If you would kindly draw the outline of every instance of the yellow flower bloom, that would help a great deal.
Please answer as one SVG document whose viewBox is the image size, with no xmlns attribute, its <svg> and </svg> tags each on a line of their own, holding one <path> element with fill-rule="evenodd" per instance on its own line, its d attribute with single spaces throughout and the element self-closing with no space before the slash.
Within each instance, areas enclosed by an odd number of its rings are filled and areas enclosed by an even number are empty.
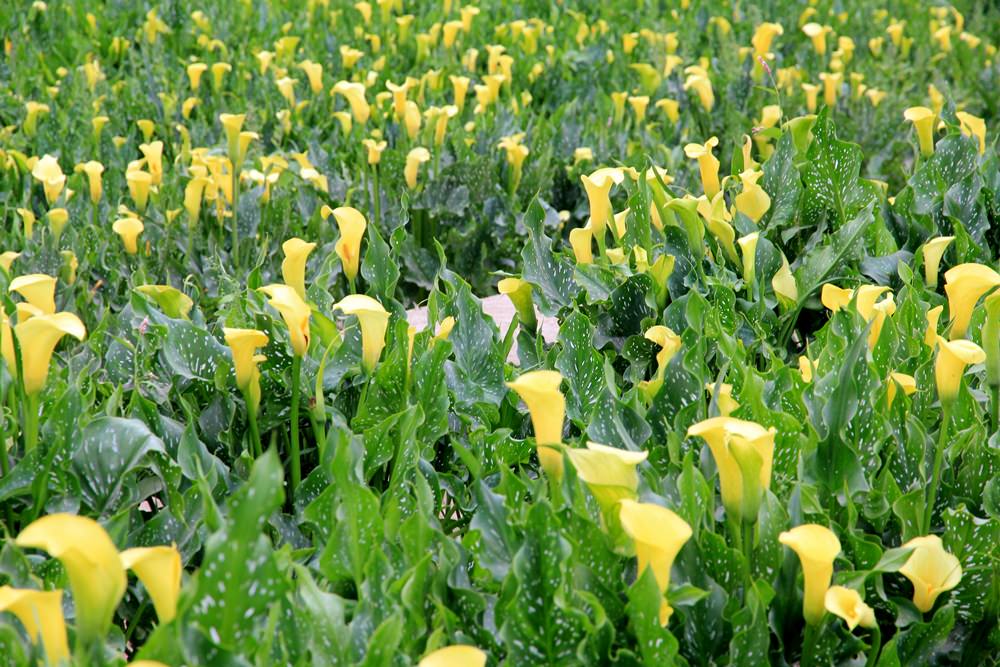
<svg viewBox="0 0 1000 667">
<path fill-rule="evenodd" d="M 33 178 L 42 183 L 47 203 L 51 205 L 57 200 L 65 185 L 66 177 L 63 173 L 57 159 L 50 155 L 45 155 L 34 164 L 31 170 Z"/>
<path fill-rule="evenodd" d="M 142 582 L 151 598 L 160 624 L 169 623 L 176 615 L 181 584 L 182 566 L 180 555 L 175 546 L 156 546 L 128 549 L 120 553 L 122 567 L 133 571 Z"/>
<path fill-rule="evenodd" d="M 705 111 L 710 113 L 714 105 L 715 98 L 711 81 L 707 74 L 696 73 L 688 76 L 686 79 L 683 87 L 685 91 L 694 90 L 698 96 L 700 102 Z"/>
<path fill-rule="evenodd" d="M 139 235 L 143 232 L 144 228 L 142 221 L 135 217 L 118 218 L 113 225 L 113 231 L 120 236 L 124 245 L 127 254 L 133 255 L 138 252 L 138 247 L 137 243 Z"/>
<path fill-rule="evenodd" d="M 86 334 L 85 327 L 76 315 L 65 312 L 45 314 L 38 310 L 31 318 L 21 322 L 13 328 L 20 346 L 25 392 L 30 395 L 38 394 L 45 385 L 53 352 L 60 339 L 65 335 L 70 335 L 82 341 Z M 3 354 L 12 374 L 16 371 L 16 363 L 12 341 L 5 335 Z"/>
<path fill-rule="evenodd" d="M 345 297 L 333 307 L 347 314 L 356 316 L 360 325 L 362 336 L 362 366 L 369 373 L 373 371 L 378 361 L 385 344 L 385 333 L 388 325 L 389 313 L 378 301 L 368 296 L 355 294 Z"/>
<path fill-rule="evenodd" d="M 58 665 L 70 659 L 64 616 L 62 612 L 62 589 L 43 591 L 27 589 L 17 589 L 3 585 L 0 589 L 0 612 L 10 612 L 20 620 L 32 642 L 36 644 L 41 641 L 48 664 Z"/>
<path fill-rule="evenodd" d="M 948 299 L 950 318 L 952 322 L 950 337 L 954 339 L 964 337 L 976 304 L 983 295 L 1000 285 L 1000 274 L 986 266 L 974 263 L 967 263 L 953 267 L 945 273 L 945 289 Z"/>
<path fill-rule="evenodd" d="M 8 290 L 19 294 L 32 306 L 43 314 L 52 314 L 56 312 L 55 293 L 57 279 L 45 274 L 30 274 L 17 277 L 10 282 Z"/>
<path fill-rule="evenodd" d="M 21 253 L 11 251 L 0 253 L 0 266 L 5 272 L 9 273 L 11 270 L 11 266 L 14 260 L 15 260 L 19 257 Z"/>
<path fill-rule="evenodd" d="M 151 174 L 137 169 L 126 172 L 126 179 L 130 194 L 139 212 L 144 212 L 146 208 L 151 187 L 152 187 L 153 178 Z"/>
<path fill-rule="evenodd" d="M 418 663 L 418 667 L 486 667 L 487 655 L 477 647 L 466 645 L 454 645 L 439 649 L 426 656 Z"/>
<path fill-rule="evenodd" d="M 939 398 L 944 405 L 950 404 L 957 396 L 961 385 L 961 381 L 967 366 L 984 362 L 986 358 L 985 353 L 981 347 L 970 341 L 961 339 L 949 341 L 939 336 L 937 340 L 938 344 L 938 352 L 935 364 L 935 377 Z"/>
<path fill-rule="evenodd" d="M 16 211 L 22 220 L 25 238 L 31 238 L 33 231 L 33 227 L 36 221 L 36 217 L 32 210 L 22 208 L 17 208 Z"/>
<path fill-rule="evenodd" d="M 742 256 L 743 280 L 749 293 L 752 289 L 755 277 L 755 269 L 756 249 L 759 238 L 759 232 L 753 232 L 737 240 Z"/>
<path fill-rule="evenodd" d="M 91 200 L 94 205 L 98 204 L 102 195 L 102 174 L 104 170 L 103 165 L 99 162 L 91 160 L 79 166 L 79 169 L 85 173 L 88 179 L 89 191 Z"/>
<path fill-rule="evenodd" d="M 798 359 L 798 364 L 801 375 L 804 382 L 808 383 L 812 383 L 815 368 L 815 364 L 805 355 L 800 355 Z"/>
<path fill-rule="evenodd" d="M 192 91 L 197 91 L 200 86 L 200 80 L 205 71 L 207 71 L 208 67 L 205 63 L 198 62 L 187 65 L 186 72 L 189 79 L 190 85 Z"/>
<path fill-rule="evenodd" d="M 909 396 L 916 392 L 917 388 L 915 377 L 902 373 L 894 372 L 890 374 L 887 389 L 887 404 L 890 408 L 897 392 L 897 386 L 902 389 L 905 395 Z"/>
<path fill-rule="evenodd" d="M 838 92 L 843 81 L 843 74 L 840 72 L 834 72 L 830 73 L 825 72 L 818 74 L 823 83 L 824 95 L 824 102 L 827 106 L 834 107 L 837 101 Z"/>
<path fill-rule="evenodd" d="M 705 221 L 706 226 L 719 243 L 729 259 L 736 264 L 741 263 L 735 248 L 735 231 L 730 223 L 731 217 L 725 205 L 724 193 L 719 191 L 710 199 L 704 195 L 698 199 L 697 209 Z"/>
<path fill-rule="evenodd" d="M 806 104 L 807 110 L 810 114 L 815 113 L 818 105 L 818 95 L 820 87 L 814 84 L 806 83 L 802 83 L 801 86 L 806 95 Z"/>
<path fill-rule="evenodd" d="M 126 589 L 127 581 L 119 554 L 109 535 L 100 524 L 86 517 L 67 514 L 54 514 L 39 518 L 24 529 L 14 543 L 23 548 L 38 548 L 61 561 L 68 575 L 76 609 L 76 630 L 79 637 L 103 641 L 113 618 L 116 608 Z"/>
<path fill-rule="evenodd" d="M 798 300 L 798 292 L 796 280 L 790 269 L 787 259 L 782 253 L 782 266 L 775 274 L 772 279 L 772 287 L 776 297 L 783 308 L 788 309 L 794 307 Z"/>
<path fill-rule="evenodd" d="M 687 157 L 698 160 L 702 184 L 705 196 L 711 199 L 721 191 L 718 172 L 720 163 L 712 152 L 719 142 L 717 137 L 712 136 L 705 144 L 689 143 L 683 148 Z"/>
<path fill-rule="evenodd" d="M 224 328 L 223 331 L 226 343 L 230 348 L 233 361 L 237 387 L 244 393 L 248 392 L 254 379 L 257 366 L 255 358 L 257 348 L 265 346 L 269 341 L 268 336 L 263 332 L 253 329 Z"/>
<path fill-rule="evenodd" d="M 307 59 L 299 63 L 298 67 L 304 71 L 308 79 L 311 91 L 315 94 L 319 94 L 323 89 L 323 68 L 321 64 Z"/>
<path fill-rule="evenodd" d="M 766 192 L 757 182 L 763 175 L 762 171 L 745 170 L 740 175 L 743 190 L 735 198 L 736 209 L 757 223 L 770 208 L 771 200 Z"/>
<path fill-rule="evenodd" d="M 647 459 L 648 452 L 633 452 L 588 441 L 586 449 L 574 448 L 567 448 L 566 453 L 576 471 L 578 477 L 586 484 L 604 512 L 610 512 L 619 501 L 626 498 L 636 501 L 639 481 L 636 466 Z"/>
<path fill-rule="evenodd" d="M 309 255 L 316 246 L 315 243 L 306 242 L 298 238 L 293 238 L 283 242 L 282 249 L 285 256 L 281 266 L 282 276 L 285 284 L 293 287 L 302 299 L 306 299 L 305 282 L 305 273 L 306 263 Z"/>
<path fill-rule="evenodd" d="M 802 32 L 811 39 L 815 50 L 817 54 L 823 56 L 826 52 L 826 35 L 833 30 L 828 26 L 823 26 L 817 23 L 811 22 L 802 26 Z"/>
<path fill-rule="evenodd" d="M 770 52 L 774 37 L 779 36 L 783 34 L 783 28 L 780 23 L 764 22 L 756 27 L 751 42 L 755 56 L 762 57 Z"/>
<path fill-rule="evenodd" d="M 139 148 L 145 158 L 146 166 L 152 179 L 152 186 L 158 186 L 162 182 L 163 170 L 162 163 L 163 141 L 155 141 L 153 142 L 140 144 Z"/>
<path fill-rule="evenodd" d="M 874 628 L 876 624 L 874 610 L 866 604 L 861 596 L 857 591 L 841 586 L 831 586 L 827 591 L 824 598 L 824 605 L 826 610 L 844 620 L 852 631 L 859 625 L 865 628 Z"/>
<path fill-rule="evenodd" d="M 179 290 L 169 285 L 145 285 L 134 288 L 139 292 L 153 298 L 164 313 L 172 318 L 182 318 L 187 319 L 189 313 L 194 304 L 191 298 Z"/>
<path fill-rule="evenodd" d="M 281 284 L 273 284 L 258 288 L 270 298 L 269 304 L 279 311 L 289 331 L 290 341 L 294 356 L 304 356 L 308 349 L 310 338 L 309 321 L 311 314 L 310 308 L 293 287 Z"/>
<path fill-rule="evenodd" d="M 908 578 L 914 586 L 913 601 L 918 610 L 925 613 L 931 610 L 940 594 L 955 588 L 961 580 L 962 568 L 959 559 L 944 549 L 941 538 L 935 535 L 913 538 L 902 546 L 915 549 L 899 572 Z"/>
<path fill-rule="evenodd" d="M 50 112 L 50 108 L 47 104 L 29 101 L 25 104 L 26 112 L 26 116 L 22 126 L 25 134 L 32 138 L 37 132 L 37 120 L 39 116 Z"/>
<path fill-rule="evenodd" d="M 591 264 L 593 260 L 592 241 L 593 243 L 593 232 L 589 222 L 586 226 L 572 229 L 569 234 L 569 240 L 574 252 L 577 263 L 582 264 Z"/>
<path fill-rule="evenodd" d="M 352 115 L 357 122 L 362 124 L 366 123 L 370 115 L 370 107 L 365 96 L 366 88 L 363 83 L 354 83 L 346 81 L 340 81 L 332 88 L 332 94 L 338 94 L 343 96 L 347 101 L 351 109 Z"/>
<path fill-rule="evenodd" d="M 940 305 L 929 309 L 926 313 L 927 326 L 924 338 L 924 342 L 927 346 L 932 348 L 936 345 L 938 337 L 937 327 L 940 316 L 944 307 Z"/>
<path fill-rule="evenodd" d="M 924 157 L 928 157 L 934 153 L 934 141 L 933 134 L 936 117 L 935 113 L 931 109 L 921 106 L 907 108 L 904 112 L 904 119 L 914 124 L 918 136 L 918 140 L 921 153 Z"/>
<path fill-rule="evenodd" d="M 416 147 L 409 151 L 407 155 L 404 174 L 407 185 L 411 190 L 417 188 L 417 179 L 420 165 L 430 160 L 430 153 L 425 147 Z"/>
<path fill-rule="evenodd" d="M 387 147 L 387 141 L 376 141 L 373 139 L 366 139 L 361 142 L 367 153 L 367 160 L 369 165 L 376 165 L 380 162 L 382 153 Z"/>
<path fill-rule="evenodd" d="M 957 111 L 956 116 L 959 121 L 962 134 L 966 136 L 974 137 L 978 140 L 980 156 L 985 154 L 986 146 L 985 138 L 986 132 L 986 127 L 984 119 L 973 115 L 963 111 Z"/>
<path fill-rule="evenodd" d="M 728 417 L 713 417 L 692 425 L 687 432 L 688 437 L 700 437 L 707 443 L 715 461 L 719 474 L 721 497 L 727 512 L 733 519 L 752 523 L 756 521 L 760 503 L 764 492 L 770 485 L 774 446 L 776 432 L 774 427 L 767 429 L 754 422 Z"/>
<path fill-rule="evenodd" d="M 933 289 L 937 287 L 940 262 L 942 257 L 950 243 L 954 240 L 955 236 L 944 236 L 942 237 L 937 237 L 928 241 L 922 246 L 925 277 L 926 284 Z"/>
<path fill-rule="evenodd" d="M 45 217 L 48 221 L 54 237 L 57 243 L 65 226 L 68 221 L 68 211 L 64 208 L 54 208 L 49 210 Z"/>
<path fill-rule="evenodd" d="M 610 168 L 601 168 L 589 175 L 581 175 L 581 181 L 584 186 L 588 199 L 590 214 L 590 225 L 593 234 L 603 239 L 607 225 L 612 219 L 612 206 L 610 200 L 610 192 L 614 185 L 623 183 L 624 175 L 622 169 Z"/>
<path fill-rule="evenodd" d="M 841 549 L 840 541 L 833 532 L 824 526 L 813 524 L 803 524 L 779 534 L 779 542 L 792 549 L 799 557 L 803 572 L 804 588 L 803 615 L 808 625 L 818 625 L 822 619 L 825 609 L 825 600 L 832 576 L 834 562 Z"/>
<path fill-rule="evenodd" d="M 360 258 L 360 249 L 367 225 L 364 215 L 359 211 L 351 207 L 339 207 L 333 210 L 333 214 L 337 222 L 340 233 L 340 237 L 335 246 L 335 250 L 342 262 L 345 274 L 352 283 L 358 273 Z"/>
<path fill-rule="evenodd" d="M 532 297 L 532 284 L 518 278 L 504 278 L 499 281 L 497 288 L 499 293 L 507 296 L 514 305 L 520 321 L 525 328 L 534 330 L 537 324 Z"/>
<path fill-rule="evenodd" d="M 540 370 L 522 374 L 516 380 L 507 383 L 507 387 L 515 391 L 528 408 L 534 430 L 539 459 L 543 469 L 547 474 L 557 479 L 561 478 L 563 466 L 562 456 L 557 447 L 562 443 L 562 433 L 565 410 L 565 399 L 560 389 L 563 377 L 558 371 Z"/>
<path fill-rule="evenodd" d="M 673 563 L 678 553 L 691 536 L 692 532 L 691 527 L 681 518 L 673 512 L 660 506 L 648 503 L 639 503 L 627 498 L 620 501 L 619 518 L 624 531 L 634 540 L 639 576 L 643 574 L 647 568 L 651 569 L 663 597 L 659 613 L 659 619 L 662 626 L 666 626 L 673 611 L 668 602 L 665 595 L 669 587 L 670 574 Z"/>
<path fill-rule="evenodd" d="M 222 113 L 219 117 L 227 138 L 227 149 L 230 160 L 237 166 L 240 164 L 240 135 L 245 118 L 245 114 L 236 114 Z"/>
<path fill-rule="evenodd" d="M 715 389 L 716 385 L 713 383 L 706 383 L 705 388 L 711 397 L 715 399 L 721 417 L 727 417 L 733 412 L 740 407 L 739 402 L 732 397 L 733 385 L 726 383 L 720 383 L 718 396 L 715 395 Z"/>
</svg>

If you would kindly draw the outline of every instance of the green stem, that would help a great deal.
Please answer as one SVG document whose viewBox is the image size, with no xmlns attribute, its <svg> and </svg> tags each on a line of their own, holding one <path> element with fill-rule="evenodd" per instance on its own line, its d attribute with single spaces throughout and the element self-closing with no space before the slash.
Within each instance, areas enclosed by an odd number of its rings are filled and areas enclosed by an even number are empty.
<svg viewBox="0 0 1000 667">
<path fill-rule="evenodd" d="M 23 418 L 24 442 L 26 454 L 32 451 L 37 444 L 39 424 L 38 407 L 38 394 L 33 395 L 25 393 L 23 396 Z"/>
<path fill-rule="evenodd" d="M 232 247 L 231 254 L 233 265 L 237 274 L 239 273 L 240 267 L 239 238 L 238 225 L 238 213 L 240 182 L 239 179 L 239 168 L 234 166 L 233 177 L 233 199 L 231 229 L 232 240 L 231 243 Z"/>
<path fill-rule="evenodd" d="M 932 520 L 933 511 L 937 496 L 946 444 L 950 417 L 951 405 L 946 403 L 942 407 L 942 422 L 937 445 L 934 455 L 933 470 L 926 503 L 923 525 L 923 534 L 929 534 Z"/>
<path fill-rule="evenodd" d="M 291 472 L 290 497 L 294 498 L 294 493 L 301 481 L 301 465 L 300 456 L 299 433 L 300 381 L 300 376 L 302 359 L 300 355 L 293 356 L 292 372 L 291 434 L 291 460 L 290 464 Z"/>
<path fill-rule="evenodd" d="M 380 228 L 381 204 L 378 165 L 372 165 L 373 201 L 373 221 L 376 228 Z"/>
<path fill-rule="evenodd" d="M 1000 385 L 991 385 L 989 386 L 991 401 L 991 413 L 993 430 L 996 431 L 1000 430 Z"/>
<path fill-rule="evenodd" d="M 251 454 L 256 458 L 262 456 L 262 447 L 257 419 L 256 410 L 251 406 L 249 401 L 246 401 L 247 405 L 247 414 L 250 433 L 251 438 L 250 449 Z"/>
<path fill-rule="evenodd" d="M 753 575 L 754 534 L 755 530 L 755 524 L 742 522 L 742 526 L 744 554 L 746 558 L 749 571 L 752 579 Z"/>
<path fill-rule="evenodd" d="M 871 644 L 866 663 L 866 667 L 875 667 L 881 648 L 881 632 L 877 623 L 871 630 Z"/>
<path fill-rule="evenodd" d="M 800 663 L 801 667 L 813 667 L 816 663 L 815 656 L 815 652 L 818 635 L 818 626 L 807 624 L 805 630 L 801 660 Z"/>
</svg>

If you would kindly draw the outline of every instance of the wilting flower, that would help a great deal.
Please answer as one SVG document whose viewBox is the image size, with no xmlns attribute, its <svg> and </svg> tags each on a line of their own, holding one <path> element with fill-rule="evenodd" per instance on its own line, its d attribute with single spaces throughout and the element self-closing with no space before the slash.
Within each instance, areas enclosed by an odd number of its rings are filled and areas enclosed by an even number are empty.
<svg viewBox="0 0 1000 667">
<path fill-rule="evenodd" d="M 120 236 L 124 245 L 126 253 L 132 255 L 138 253 L 138 247 L 137 242 L 139 235 L 143 232 L 144 228 L 142 221 L 135 217 L 130 216 L 117 219 L 113 224 L 113 231 Z"/>
<path fill-rule="evenodd" d="M 515 391 L 528 408 L 534 430 L 539 460 L 545 473 L 557 479 L 562 477 L 563 464 L 561 452 L 557 448 L 561 445 L 563 424 L 565 412 L 565 399 L 560 389 L 563 377 L 558 371 L 540 370 L 522 374 L 516 380 L 507 383 L 507 387 Z"/>
<path fill-rule="evenodd" d="M 51 205 L 57 200 L 65 185 L 66 179 L 56 158 L 50 155 L 45 155 L 38 160 L 32 168 L 32 177 L 42 183 L 47 203 Z"/>
<path fill-rule="evenodd" d="M 904 113 L 905 120 L 913 123 L 917 133 L 919 146 L 921 153 L 924 157 L 928 157 L 934 153 L 934 144 L 933 133 L 936 116 L 932 110 L 926 107 L 920 106 L 907 108 Z"/>
<path fill-rule="evenodd" d="M 124 594 L 127 584 L 126 575 L 118 552 L 108 533 L 95 521 L 86 517 L 67 514 L 53 514 L 38 519 L 25 528 L 18 536 L 15 542 L 19 547 L 38 548 L 61 561 L 68 576 L 76 609 L 76 632 L 83 638 L 103 640 L 112 621 L 116 607 Z"/>
<path fill-rule="evenodd" d="M 949 341 L 939 336 L 937 340 L 938 344 L 938 352 L 935 364 L 935 377 L 939 398 L 943 405 L 948 405 L 957 397 L 965 370 L 968 365 L 982 363 L 986 357 L 984 350 L 976 344 L 970 341 L 961 339 Z"/>
<path fill-rule="evenodd" d="M 409 151 L 406 158 L 406 162 L 404 170 L 404 174 L 407 185 L 411 190 L 417 188 L 417 178 L 420 165 L 430 160 L 430 153 L 425 147 L 416 147 Z"/>
<path fill-rule="evenodd" d="M 0 612 L 10 612 L 20 620 L 32 642 L 36 644 L 41 641 L 48 664 L 61 664 L 70 659 L 65 622 L 62 610 L 62 589 L 46 591 L 27 589 L 17 589 L 4 585 L 0 589 Z"/>
<path fill-rule="evenodd" d="M 859 625 L 865 628 L 874 628 L 876 624 L 874 610 L 866 604 L 860 594 L 855 590 L 841 586 L 831 586 L 826 592 L 824 599 L 824 605 L 826 610 L 844 620 L 852 631 Z"/>
<path fill-rule="evenodd" d="M 518 278 L 503 278 L 497 285 L 498 292 L 507 296 L 514 305 L 520 321 L 527 329 L 535 329 L 537 322 L 532 299 L 532 285 L 526 281 Z"/>
<path fill-rule="evenodd" d="M 175 618 L 181 585 L 182 567 L 180 554 L 174 546 L 154 546 L 128 549 L 120 553 L 121 564 L 125 568 L 133 571 L 144 585 L 152 601 L 160 623 L 167 623 Z"/>
<path fill-rule="evenodd" d="M 258 288 L 270 298 L 269 304 L 279 311 L 289 331 L 290 341 L 294 356 L 303 356 L 307 352 L 310 338 L 309 321 L 311 313 L 311 309 L 294 288 L 283 284 L 272 284 Z"/>
<path fill-rule="evenodd" d="M 975 306 L 982 296 L 1000 284 L 1000 274 L 986 266 L 974 263 L 967 263 L 953 267 L 945 273 L 945 291 L 948 297 L 950 318 L 952 322 L 950 337 L 954 339 L 964 337 Z"/>
<path fill-rule="evenodd" d="M 309 255 L 315 247 L 315 243 L 306 242 L 298 238 L 293 238 L 283 242 L 282 249 L 285 256 L 281 266 L 282 274 L 285 284 L 293 287 L 301 298 L 305 299 L 306 295 L 305 286 L 305 267 Z"/>
<path fill-rule="evenodd" d="M 908 396 L 916 392 L 917 388 L 915 377 L 902 373 L 894 372 L 890 374 L 887 386 L 887 406 L 891 407 L 897 392 L 897 387 L 903 390 L 904 394 Z"/>
<path fill-rule="evenodd" d="M 356 316 L 361 327 L 362 339 L 362 366 L 369 373 L 374 370 L 385 344 L 385 335 L 389 318 L 389 312 L 377 301 L 367 295 L 348 295 L 333 307 L 347 314 Z"/>
<path fill-rule="evenodd" d="M 773 427 L 768 429 L 754 422 L 727 417 L 713 417 L 693 425 L 688 430 L 688 436 L 701 437 L 708 445 L 718 468 L 722 500 L 728 514 L 734 519 L 752 523 L 756 521 L 759 508 L 764 492 L 770 485 L 774 446 L 776 432 Z"/>
<path fill-rule="evenodd" d="M 40 314 L 52 314 L 56 312 L 55 291 L 57 279 L 45 274 L 30 274 L 17 277 L 10 282 L 8 290 L 20 294 Z"/>
<path fill-rule="evenodd" d="M 718 172 L 720 163 L 712 152 L 719 142 L 717 137 L 712 136 L 705 144 L 689 143 L 683 148 L 687 157 L 698 160 L 702 184 L 705 196 L 711 199 L 720 191 L 720 185 Z"/>
<path fill-rule="evenodd" d="M 945 236 L 941 237 L 937 237 L 928 241 L 922 246 L 925 277 L 925 281 L 928 286 L 932 288 L 937 287 L 940 262 L 942 257 L 950 243 L 954 240 L 955 236 Z"/>
<path fill-rule="evenodd" d="M 955 588 L 961 580 L 962 568 L 959 559 L 944 549 L 941 538 L 935 535 L 912 538 L 902 547 L 914 549 L 906 563 L 898 571 L 908 578 L 914 586 L 913 602 L 917 609 L 925 613 L 931 610 L 940 594 Z"/>
<path fill-rule="evenodd" d="M 587 485 L 604 512 L 610 513 L 619 501 L 626 498 L 636 501 L 639 481 L 636 466 L 648 458 L 648 452 L 643 451 L 639 452 L 625 450 L 588 441 L 586 449 L 568 448 L 566 452 L 579 478 Z"/>
<path fill-rule="evenodd" d="M 665 595 L 669 587 L 670 574 L 675 558 L 692 533 L 691 527 L 681 518 L 673 512 L 660 506 L 648 503 L 639 503 L 627 498 L 620 501 L 619 519 L 624 532 L 634 540 L 639 576 L 643 574 L 647 568 L 651 569 L 658 586 L 663 596 L 659 612 L 660 625 L 666 626 L 673 611 L 668 602 Z"/>
<path fill-rule="evenodd" d="M 340 232 L 340 237 L 335 246 L 335 250 L 342 262 L 345 274 L 352 284 L 358 272 L 360 259 L 360 249 L 367 225 L 364 215 L 359 211 L 351 207 L 339 207 L 332 211 Z"/>
<path fill-rule="evenodd" d="M 818 625 L 822 619 L 825 609 L 825 597 L 831 581 L 834 562 L 841 549 L 840 541 L 833 532 L 824 526 L 813 524 L 803 524 L 779 534 L 779 542 L 795 551 L 799 558 L 802 567 L 804 584 L 803 615 L 808 625 Z"/>
<path fill-rule="evenodd" d="M 486 667 L 487 655 L 481 650 L 473 646 L 465 645 L 454 645 L 439 649 L 426 656 L 418 663 L 418 667 Z"/>
</svg>

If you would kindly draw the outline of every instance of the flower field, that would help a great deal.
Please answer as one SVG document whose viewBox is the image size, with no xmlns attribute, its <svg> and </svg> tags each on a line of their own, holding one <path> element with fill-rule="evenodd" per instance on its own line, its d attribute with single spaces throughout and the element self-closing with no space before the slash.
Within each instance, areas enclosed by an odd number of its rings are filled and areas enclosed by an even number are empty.
<svg viewBox="0 0 1000 667">
<path fill-rule="evenodd" d="M 1000 654 L 1000 86 L 1000 8 L 994 3 L 807 1 L 371 0 L 174 0 L 121 2 L 15 0 L 0 10 L 0 412 L 0 665 L 485 667 L 612 665 L 990 666 Z"/>
</svg>

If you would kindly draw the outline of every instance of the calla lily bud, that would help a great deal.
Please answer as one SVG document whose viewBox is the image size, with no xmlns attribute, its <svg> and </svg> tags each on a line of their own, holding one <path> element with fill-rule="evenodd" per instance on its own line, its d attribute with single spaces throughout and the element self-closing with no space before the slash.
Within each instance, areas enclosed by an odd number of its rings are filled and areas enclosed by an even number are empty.
<svg viewBox="0 0 1000 667">
<path fill-rule="evenodd" d="M 959 392 L 962 378 L 968 365 L 980 363 L 986 360 L 986 355 L 982 348 L 970 341 L 962 339 L 950 341 L 938 336 L 938 352 L 935 364 L 935 376 L 939 398 L 944 406 L 950 405 L 955 399 Z"/>
<path fill-rule="evenodd" d="M 833 532 L 824 526 L 813 524 L 804 524 L 779 534 L 779 542 L 795 551 L 799 558 L 802 567 L 804 584 L 803 614 L 807 624 L 815 626 L 821 622 L 825 609 L 825 597 L 831 581 L 834 562 L 841 549 L 840 541 Z"/>
<path fill-rule="evenodd" d="M 558 371 L 540 370 L 526 373 L 506 385 L 515 391 L 528 408 L 534 429 L 539 460 L 544 471 L 555 479 L 561 479 L 563 467 L 562 455 L 559 450 L 562 440 L 562 432 L 565 413 L 565 399 L 560 389 L 563 377 Z"/>
<path fill-rule="evenodd" d="M 9 612 L 15 615 L 22 624 L 34 644 L 41 642 L 48 664 L 61 664 L 70 660 L 65 622 L 62 610 L 62 589 L 43 591 L 28 589 L 17 589 L 3 585 L 0 589 L 0 612 Z"/>
<path fill-rule="evenodd" d="M 918 610 L 925 613 L 932 609 L 939 595 L 956 587 L 961 580 L 963 571 L 959 559 L 944 549 L 941 538 L 935 535 L 913 538 L 902 546 L 915 549 L 899 572 L 908 578 L 914 587 L 913 601 Z"/>
<path fill-rule="evenodd" d="M 929 309 L 926 313 L 927 328 L 925 332 L 924 343 L 929 347 L 933 349 L 936 345 L 938 336 L 937 327 L 939 319 L 944 307 L 940 305 Z"/>
<path fill-rule="evenodd" d="M 349 295 L 336 304 L 334 308 L 347 314 L 356 316 L 361 327 L 362 339 L 362 366 L 369 373 L 374 370 L 385 344 L 385 335 L 389 318 L 389 313 L 377 300 L 365 295 Z"/>
<path fill-rule="evenodd" d="M 983 295 L 1000 285 L 1000 274 L 989 267 L 974 263 L 966 263 L 954 267 L 945 273 L 945 291 L 948 297 L 950 318 L 952 322 L 950 338 L 964 338 L 976 304 Z"/>
<path fill-rule="evenodd" d="M 161 624 L 169 623 L 176 615 L 181 584 L 182 566 L 180 554 L 174 546 L 157 546 L 151 547 L 127 549 L 120 554 L 121 562 L 124 568 L 132 570 L 142 582 L 151 598 L 159 620 Z"/>
<path fill-rule="evenodd" d="M 281 315 L 289 331 L 290 341 L 294 356 L 304 356 L 308 349 L 310 338 L 309 321 L 311 314 L 311 310 L 307 303 L 299 296 L 295 289 L 287 285 L 279 284 L 272 284 L 259 289 L 269 297 L 269 302 Z"/>
<path fill-rule="evenodd" d="M 352 284 L 359 270 L 361 244 L 367 227 L 367 221 L 361 212 L 351 207 L 339 207 L 333 210 L 333 214 L 337 222 L 340 233 L 340 237 L 334 249 L 342 262 L 345 274 Z"/>
<path fill-rule="evenodd" d="M 643 574 L 647 568 L 651 569 L 662 595 L 659 617 L 661 626 L 666 626 L 673 611 L 668 602 L 665 595 L 669 587 L 670 573 L 676 556 L 692 534 L 691 526 L 672 511 L 654 504 L 636 502 L 627 498 L 620 501 L 619 519 L 624 532 L 634 540 L 639 576 Z"/>
<path fill-rule="evenodd" d="M 305 281 L 305 270 L 308 257 L 316 245 L 297 238 L 293 238 L 283 243 L 282 248 L 285 257 L 281 266 L 283 279 L 286 285 L 292 286 L 303 300 L 306 296 Z"/>
<path fill-rule="evenodd" d="M 649 273 L 653 277 L 656 289 L 656 298 L 658 307 L 662 309 L 665 306 L 668 295 L 669 297 L 668 281 L 675 267 L 675 257 L 672 255 L 660 255 L 649 268 Z"/>
<path fill-rule="evenodd" d="M 532 284 L 518 278 L 505 278 L 499 281 L 497 288 L 499 293 L 507 296 L 514 305 L 520 321 L 526 329 L 533 330 L 538 326 L 532 299 Z"/>
<path fill-rule="evenodd" d="M 858 591 L 841 586 L 831 586 L 825 594 L 824 605 L 826 610 L 844 620 L 852 631 L 858 626 L 866 628 L 876 628 L 876 621 L 873 609 L 865 603 Z"/>
<path fill-rule="evenodd" d="M 481 650 L 473 646 L 465 645 L 454 645 L 439 649 L 426 656 L 418 663 L 418 667 L 485 667 L 487 660 L 487 655 Z"/>
<path fill-rule="evenodd" d="M 117 606 L 124 594 L 127 584 L 125 572 L 118 552 L 110 537 L 101 525 L 89 518 L 67 514 L 54 514 L 37 519 L 19 534 L 15 542 L 20 547 L 41 549 L 62 562 L 68 576 L 76 610 L 76 633 L 83 638 L 103 641 L 111 624 Z"/>
</svg>

